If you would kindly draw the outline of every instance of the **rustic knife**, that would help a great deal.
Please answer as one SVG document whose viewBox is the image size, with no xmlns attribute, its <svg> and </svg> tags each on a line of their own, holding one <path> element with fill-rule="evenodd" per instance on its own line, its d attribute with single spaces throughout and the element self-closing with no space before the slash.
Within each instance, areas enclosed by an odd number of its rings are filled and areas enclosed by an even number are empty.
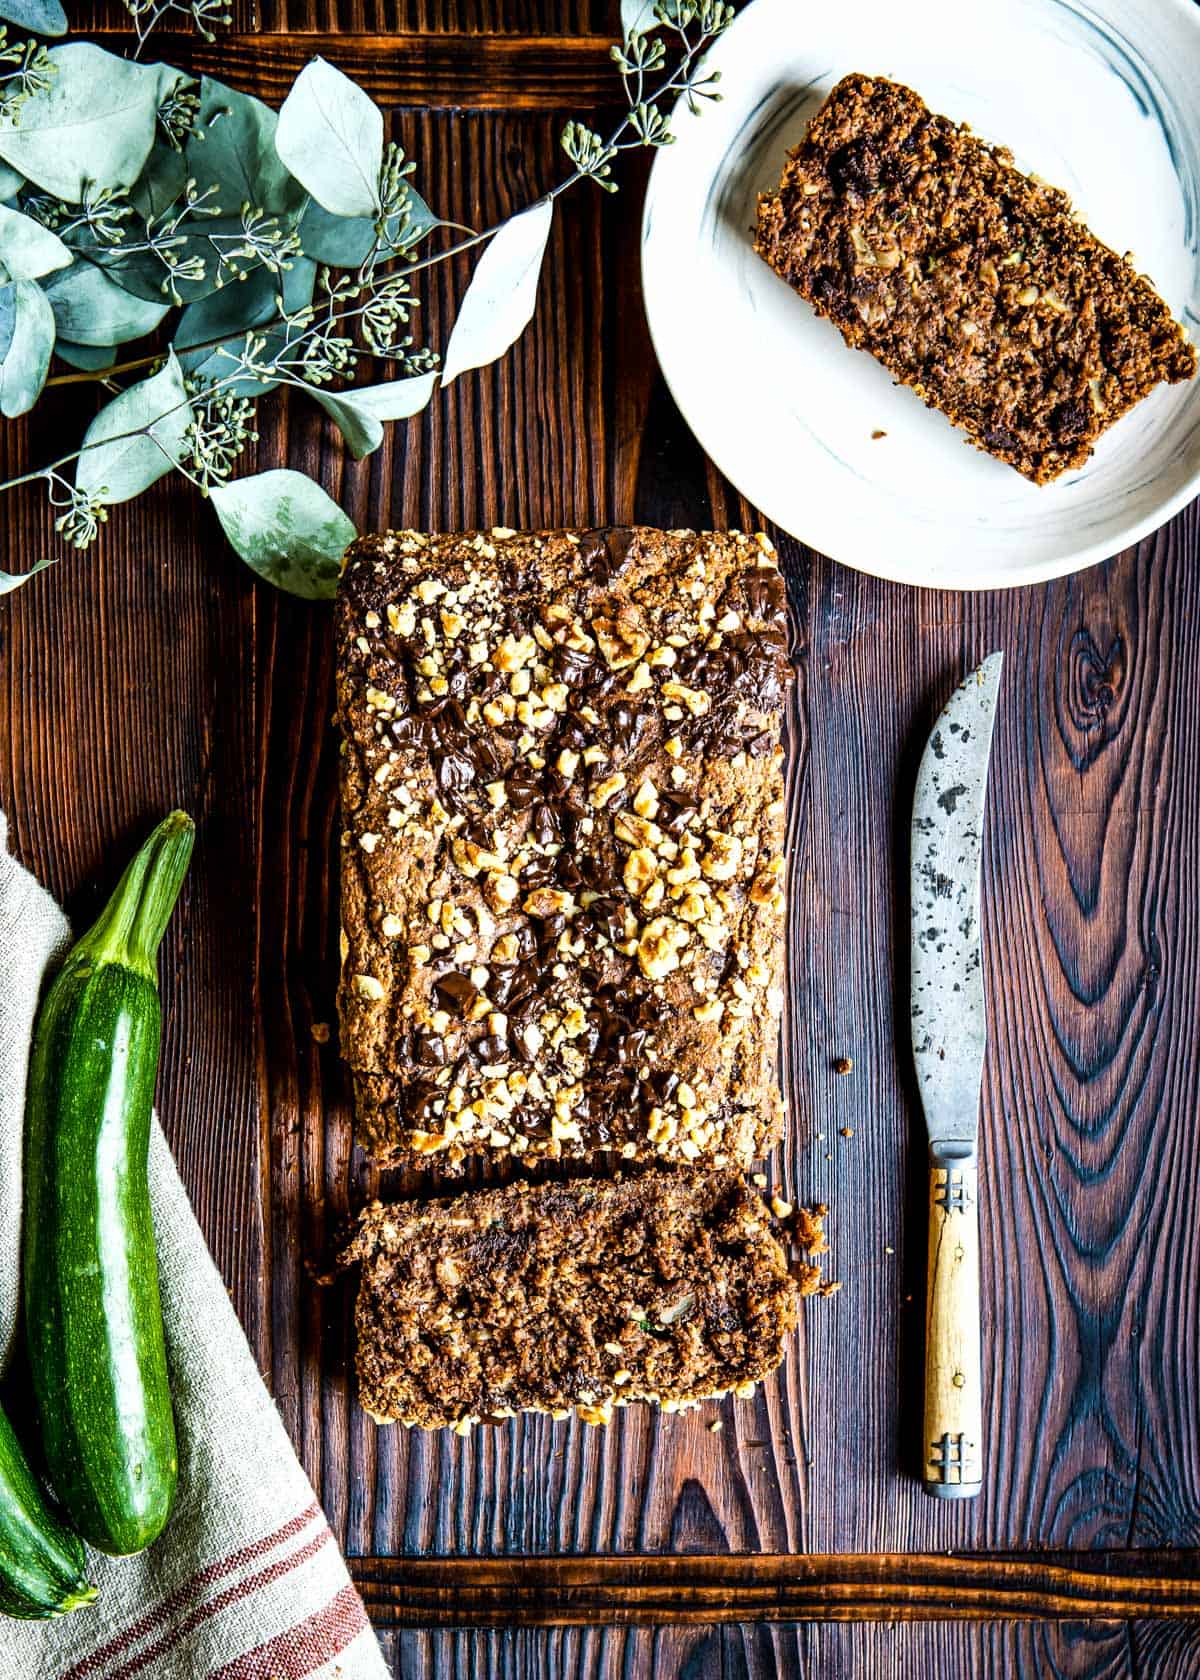
<svg viewBox="0 0 1200 1680">
<path fill-rule="evenodd" d="M 934 726 L 920 765 L 914 801 L 911 840 L 911 1014 L 914 1061 L 929 1138 L 929 1253 L 926 1320 L 923 1480 L 926 1491 L 940 1498 L 972 1498 L 982 1486 L 982 1450 L 977 1125 L 987 1028 L 980 940 L 980 878 L 982 830 L 992 733 L 1004 655 L 996 651 L 957 689 Z"/>
</svg>

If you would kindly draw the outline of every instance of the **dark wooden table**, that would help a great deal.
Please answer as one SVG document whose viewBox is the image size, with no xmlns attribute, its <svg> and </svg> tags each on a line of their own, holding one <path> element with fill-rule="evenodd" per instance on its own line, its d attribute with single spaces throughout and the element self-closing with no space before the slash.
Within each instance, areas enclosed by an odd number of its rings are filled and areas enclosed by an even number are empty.
<svg viewBox="0 0 1200 1680">
<path fill-rule="evenodd" d="M 678 1418 L 631 1409 L 604 1431 L 528 1418 L 463 1439 L 376 1429 L 353 1403 L 346 1290 L 316 1288 L 304 1269 L 377 1180 L 354 1149 L 338 1049 L 313 1037 L 335 1015 L 337 822 L 330 615 L 253 583 L 198 500 L 162 490 L 115 514 L 97 552 L 64 563 L 0 606 L 0 795 L 19 855 L 85 919 L 155 817 L 181 803 L 201 824 L 194 870 L 165 951 L 162 1113 L 204 1228 L 273 1393 L 377 1619 L 397 1674 L 414 1680 L 946 1676 L 1184 1677 L 1200 1668 L 1200 1256 L 1200 917 L 1200 520 L 1196 506 L 1138 549 L 1070 580 L 1007 594 L 920 593 L 857 576 L 781 536 L 798 649 L 792 724 L 789 1135 L 773 1171 L 789 1196 L 828 1201 L 838 1297 L 809 1304 L 783 1370 L 752 1402 Z M 636 168 L 617 198 L 579 189 L 562 203 L 532 330 L 497 368 L 462 380 L 358 468 L 314 409 L 273 399 L 263 410 L 259 463 L 313 469 L 363 527 L 584 524 L 755 525 L 756 515 L 703 459 L 658 377 L 639 306 Z M 996 741 L 985 875 L 986 961 L 994 1025 L 983 1094 L 987 1488 L 977 1503 L 932 1503 L 914 1480 L 922 1341 L 924 1159 L 904 1045 L 906 809 L 924 732 L 959 675 L 997 646 L 1009 656 Z M 562 117 L 613 103 L 602 0 L 261 0 L 240 0 L 233 31 L 213 45 L 168 38 L 159 52 L 274 100 L 315 49 L 352 71 L 388 108 L 427 197 L 442 213 L 483 226 L 559 178 Z M 1 431 L 5 474 L 52 455 L 62 427 L 81 429 L 78 395 Z M 33 497 L 7 504 L 4 566 L 18 565 L 53 539 L 45 508 Z M 432 275 L 422 316 L 431 343 L 463 271 Z"/>
</svg>

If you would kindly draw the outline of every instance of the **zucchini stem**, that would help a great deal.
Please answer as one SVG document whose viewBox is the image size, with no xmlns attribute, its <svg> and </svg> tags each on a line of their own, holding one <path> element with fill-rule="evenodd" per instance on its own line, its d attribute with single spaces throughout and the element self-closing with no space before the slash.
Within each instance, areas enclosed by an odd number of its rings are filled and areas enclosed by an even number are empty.
<svg viewBox="0 0 1200 1680">
<path fill-rule="evenodd" d="M 100 965 L 107 963 L 122 965 L 157 983 L 156 955 L 186 874 L 193 846 L 196 827 L 188 814 L 176 809 L 158 825 L 126 869 L 106 908 L 71 953 L 71 960 Z"/>
</svg>

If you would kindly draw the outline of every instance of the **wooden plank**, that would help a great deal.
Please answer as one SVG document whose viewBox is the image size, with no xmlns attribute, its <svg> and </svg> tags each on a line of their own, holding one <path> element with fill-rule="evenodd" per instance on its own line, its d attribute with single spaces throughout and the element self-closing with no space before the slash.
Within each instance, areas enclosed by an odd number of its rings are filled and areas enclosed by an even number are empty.
<svg viewBox="0 0 1200 1680">
<path fill-rule="evenodd" d="M 223 33 L 210 43 L 193 34 L 155 33 L 153 55 L 194 75 L 208 75 L 279 106 L 302 68 L 318 53 L 350 75 L 382 106 L 478 110 L 551 110 L 572 113 L 622 105 L 621 84 L 609 54 L 611 41 L 603 36 L 382 33 L 330 33 L 324 30 L 307 33 Z M 131 43 L 124 34 L 105 39 L 110 50 L 126 50 Z"/>
<path fill-rule="evenodd" d="M 479 1629 L 385 1632 L 382 1642 L 396 1680 L 598 1680 L 683 1677 L 694 1680 L 908 1680 L 922 1673 L 975 1680 L 1037 1680 L 1070 1675 L 1073 1680 L 1122 1680 L 1134 1674 L 1152 1674 L 1155 1680 L 1194 1680 L 1200 1637 L 1193 1623 L 1113 1622 L 1024 1624 L 1017 1622 L 764 1625 L 748 1624 L 690 1628 L 512 1629 L 497 1633 Z"/>
<path fill-rule="evenodd" d="M 350 34 L 406 32 L 492 34 L 569 34 L 605 33 L 610 27 L 615 37 L 619 27 L 615 0 L 256 0 L 256 26 L 264 31 L 297 32 L 316 30 Z"/>
<path fill-rule="evenodd" d="M 352 1572 L 373 1620 L 379 1626 L 680 1626 L 759 1621 L 1036 1620 L 1195 1618 L 1200 1610 L 1200 1552 L 1130 1552 L 1042 1554 L 1034 1558 L 989 1554 L 968 1557 L 932 1555 L 679 1556 L 508 1558 L 357 1558 Z"/>
<path fill-rule="evenodd" d="M 457 34 L 563 35 L 582 34 L 617 35 L 619 28 L 619 0 L 232 0 L 233 31 L 334 35 Z M 120 0 L 85 0 L 71 13 L 71 27 L 74 34 L 129 34 L 131 20 Z M 163 28 L 153 31 L 156 44 L 168 34 L 194 37 L 194 31 L 166 27 L 181 20 L 181 12 L 168 13 Z M 217 42 L 227 39 L 227 32 L 217 29 Z M 156 45 L 153 56 L 164 56 Z"/>
<path fill-rule="evenodd" d="M 849 1345 L 836 1315 L 815 1319 L 811 1389 L 856 1397 L 852 1418 L 829 1406 L 814 1409 L 808 1454 L 820 1466 L 852 1464 L 854 1498 L 819 1469 L 807 1491 L 802 1543 L 824 1551 L 881 1546 L 1160 1543 L 1185 1540 L 1199 1457 L 1196 1409 L 1168 1398 L 1190 1391 L 1195 1327 L 1177 1303 L 1194 1270 L 1190 1207 L 1200 1163 L 1189 1115 L 1195 1111 L 1197 950 L 1193 924 L 1183 907 L 1199 861 L 1192 802 L 1171 793 L 1195 781 L 1200 740 L 1189 698 L 1198 673 L 1192 612 L 1200 545 L 1196 510 L 1137 552 L 1071 581 L 1007 596 L 961 597 L 908 593 L 813 562 L 802 577 L 808 792 L 797 856 L 796 967 L 798 1161 L 832 1153 L 822 1191 L 855 1222 L 837 1257 L 854 1293 L 856 1322 L 900 1325 L 883 1343 Z M 903 887 L 907 805 L 925 728 L 957 677 L 995 646 L 1007 649 L 1009 673 L 997 737 L 985 885 L 986 952 L 994 1031 L 984 1096 L 988 1482 L 981 1502 L 944 1512 L 914 1497 L 912 1474 L 919 1424 L 921 1225 L 912 1193 L 922 1180 L 922 1142 L 902 1035 L 907 919 Z M 829 1072 L 833 1054 L 853 1056 L 855 1074 L 842 1082 Z"/>
<path fill-rule="evenodd" d="M 339 1220 L 377 1188 L 377 1179 L 351 1149 L 345 1078 L 334 1043 L 319 1050 L 310 1035 L 312 1022 L 332 1022 L 336 971 L 336 742 L 331 731 L 329 614 L 270 597 L 262 603 L 258 662 L 263 708 L 259 802 L 263 815 L 263 917 L 257 959 L 262 1001 L 261 1085 L 270 1119 L 273 1342 L 269 1363 L 276 1397 L 337 1529 L 358 1551 L 440 1543 L 482 1549 L 521 1523 L 511 1500 L 541 1450 L 533 1433 L 502 1447 L 503 1467 L 474 1455 L 448 1478 L 443 1501 L 427 1498 L 447 1444 L 377 1431 L 350 1399 L 347 1289 L 315 1287 L 301 1257 L 323 1251 Z M 448 526 L 477 523 L 596 522 L 604 499 L 602 473 L 610 457 L 597 386 L 599 322 L 617 305 L 608 295 L 600 254 L 607 197 L 588 190 L 565 200 L 542 282 L 546 313 L 518 360 L 453 387 L 418 422 L 393 430 L 382 450 L 358 468 L 348 462 L 316 410 L 297 403 L 263 433 L 259 465 L 290 463 L 320 474 L 363 528 L 390 522 Z M 421 190 L 457 219 L 493 220 L 537 196 L 557 168 L 555 123 L 425 115 L 405 124 L 410 151 L 425 161 Z M 463 264 L 428 275 L 419 325 L 424 339 L 442 343 L 452 300 L 461 295 L 468 268 Z"/>
</svg>

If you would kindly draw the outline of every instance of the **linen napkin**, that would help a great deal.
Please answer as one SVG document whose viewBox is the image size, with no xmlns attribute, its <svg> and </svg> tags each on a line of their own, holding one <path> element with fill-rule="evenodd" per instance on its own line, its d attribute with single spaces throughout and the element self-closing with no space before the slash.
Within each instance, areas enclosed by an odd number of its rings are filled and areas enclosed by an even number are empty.
<svg viewBox="0 0 1200 1680">
<path fill-rule="evenodd" d="M 0 1675 L 5 1680 L 277 1680 L 387 1680 L 388 1670 L 339 1551 L 261 1378 L 156 1121 L 151 1145 L 151 1189 L 180 1454 L 179 1493 L 172 1518 L 160 1541 L 135 1559 L 111 1559 L 90 1553 L 90 1577 L 100 1590 L 96 1605 L 52 1622 L 24 1623 L 0 1618 Z M 13 1340 L 19 1276 L 21 1149 L 25 1079 L 33 1019 L 46 970 L 70 945 L 69 926 L 55 902 L 8 853 L 6 823 L 0 813 L 0 1350 L 7 1355 Z"/>
</svg>

